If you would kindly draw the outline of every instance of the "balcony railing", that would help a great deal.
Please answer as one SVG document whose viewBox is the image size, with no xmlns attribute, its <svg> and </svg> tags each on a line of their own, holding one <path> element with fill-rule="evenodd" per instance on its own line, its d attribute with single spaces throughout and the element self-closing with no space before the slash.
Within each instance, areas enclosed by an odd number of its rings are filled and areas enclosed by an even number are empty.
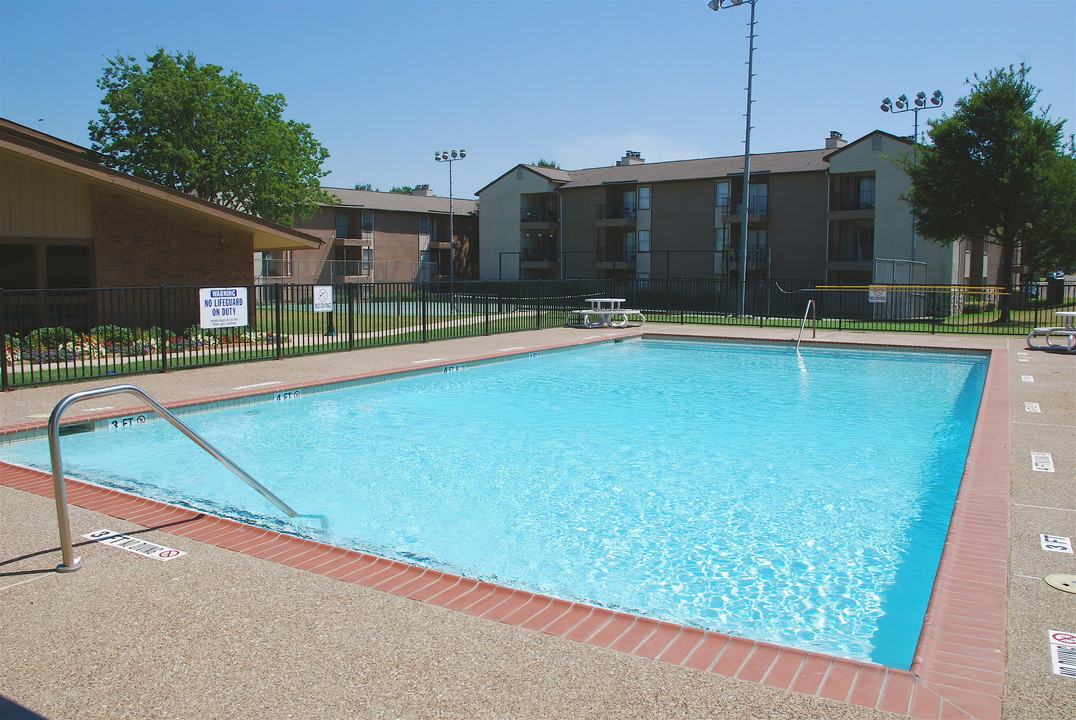
<svg viewBox="0 0 1076 720">
<path fill-rule="evenodd" d="M 523 248 L 521 259 L 525 262 L 559 262 L 559 252 L 555 250 L 546 250 L 539 248 Z"/>
<path fill-rule="evenodd" d="M 596 262 L 635 262 L 637 253 L 635 249 L 627 248 L 620 248 L 598 247 L 595 252 L 595 258 Z"/>
<path fill-rule="evenodd" d="M 728 198 L 721 198 L 718 202 L 718 206 L 724 214 L 736 216 L 742 212 L 742 195 Z M 750 196 L 750 202 L 749 213 L 752 215 L 768 215 L 768 196 Z"/>
<path fill-rule="evenodd" d="M 521 222 L 557 222 L 558 218 L 557 213 L 552 210 L 540 210 L 524 208 L 521 211 Z"/>
<path fill-rule="evenodd" d="M 619 219 L 632 220 L 636 220 L 636 211 L 635 207 L 618 205 L 604 204 L 598 204 L 596 207 L 596 218 L 600 220 Z"/>
<path fill-rule="evenodd" d="M 862 191 L 838 192 L 833 193 L 831 200 L 831 211 L 845 211 L 875 209 L 875 190 L 860 190 Z"/>
</svg>

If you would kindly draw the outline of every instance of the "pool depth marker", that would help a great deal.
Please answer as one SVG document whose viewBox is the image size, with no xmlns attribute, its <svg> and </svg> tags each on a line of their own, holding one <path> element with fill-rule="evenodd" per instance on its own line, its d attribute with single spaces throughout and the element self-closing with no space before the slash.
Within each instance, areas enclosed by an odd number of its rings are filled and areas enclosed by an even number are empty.
<svg viewBox="0 0 1076 720">
<path fill-rule="evenodd" d="M 103 529 L 82 535 L 82 537 L 103 544 L 112 546 L 161 561 L 167 561 L 187 554 L 186 552 L 166 547 L 155 543 L 108 530 Z"/>
</svg>

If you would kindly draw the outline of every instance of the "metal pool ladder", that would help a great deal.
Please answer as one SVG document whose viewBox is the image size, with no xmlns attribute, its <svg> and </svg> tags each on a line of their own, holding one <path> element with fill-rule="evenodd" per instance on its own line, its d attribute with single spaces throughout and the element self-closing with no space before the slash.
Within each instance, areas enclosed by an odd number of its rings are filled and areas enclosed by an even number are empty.
<svg viewBox="0 0 1076 720">
<path fill-rule="evenodd" d="M 300 516 L 297 512 L 261 484 L 140 388 L 133 385 L 125 384 L 77 392 L 62 399 L 52 411 L 48 424 L 48 434 L 54 491 L 62 554 L 62 563 L 55 568 L 59 572 L 72 572 L 81 568 L 81 558 L 73 558 L 73 551 L 59 438 L 60 422 L 62 415 L 70 405 L 83 400 L 121 393 L 132 393 L 143 399 L 160 415 L 287 515 L 292 518 Z"/>
<path fill-rule="evenodd" d="M 816 338 L 817 322 L 817 308 L 814 299 L 809 299 L 799 333 L 797 337 L 797 341 L 796 348 L 798 353 L 800 345 L 800 341 L 804 327 L 805 327 L 809 312 L 811 315 L 813 320 L 812 329 L 812 338 Z"/>
</svg>

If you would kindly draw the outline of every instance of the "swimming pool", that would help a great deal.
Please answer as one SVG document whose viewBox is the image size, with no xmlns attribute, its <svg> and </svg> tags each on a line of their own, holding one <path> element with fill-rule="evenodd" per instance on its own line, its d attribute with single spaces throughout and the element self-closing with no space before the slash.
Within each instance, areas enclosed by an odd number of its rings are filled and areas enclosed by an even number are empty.
<svg viewBox="0 0 1076 720">
<path fill-rule="evenodd" d="M 293 394 L 275 401 L 189 415 L 185 420 L 299 510 L 333 517 L 328 539 L 339 544 L 503 584 L 748 637 L 900 667 L 910 663 L 967 449 L 986 364 L 980 355 L 805 349 L 801 355 L 782 347 L 644 340 L 604 345 L 493 365 L 458 366 L 338 392 Z M 162 423 L 152 422 L 63 438 L 70 475 L 224 515 L 284 527 L 261 498 L 196 453 L 187 440 Z M 47 452 L 31 442 L 5 447 L 5 460 L 47 468 Z M 894 398 L 905 400 L 911 415 L 893 407 Z M 318 529 L 297 527 L 298 532 L 317 536 Z"/>
</svg>

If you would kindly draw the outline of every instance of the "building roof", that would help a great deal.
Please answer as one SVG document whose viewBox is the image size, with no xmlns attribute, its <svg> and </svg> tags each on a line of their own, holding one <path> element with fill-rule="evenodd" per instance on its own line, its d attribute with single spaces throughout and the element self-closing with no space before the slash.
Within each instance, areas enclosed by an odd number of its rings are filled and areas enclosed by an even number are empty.
<svg viewBox="0 0 1076 720">
<path fill-rule="evenodd" d="M 525 164 L 518 165 L 486 185 L 475 194 L 479 194 L 520 167 L 543 177 L 565 190 L 619 183 L 643 184 L 737 176 L 743 177 L 743 155 L 736 156 L 610 166 L 568 171 L 555 168 Z M 765 173 L 821 172 L 828 168 L 825 158 L 827 149 L 755 154 L 751 155 L 751 174 Z"/>
<path fill-rule="evenodd" d="M 912 146 L 915 143 L 908 137 L 894 135 L 885 131 L 879 130 L 875 130 L 837 149 L 828 151 L 825 157 L 827 161 L 831 157 L 852 147 L 864 141 L 877 135 L 885 136 L 899 142 Z"/>
<path fill-rule="evenodd" d="M 655 183 L 736 176 L 743 177 L 743 155 L 737 156 L 612 166 L 570 171 L 570 180 L 562 188 L 569 189 L 619 183 Z M 825 149 L 756 154 L 751 154 L 751 174 L 765 173 L 822 172 L 829 166 L 824 159 Z"/>
<path fill-rule="evenodd" d="M 359 190 L 341 188 L 323 187 L 324 191 L 339 198 L 340 202 L 335 207 L 358 208 L 373 210 L 436 214 L 449 214 L 449 197 L 430 196 L 377 191 Z M 477 209 L 478 205 L 477 201 L 458 198 L 453 198 L 451 203 L 453 215 L 465 215 Z"/>
<path fill-rule="evenodd" d="M 566 183 L 571 179 L 569 171 L 562 170 L 557 168 L 527 164 L 519 164 L 504 173 L 485 185 L 474 194 L 480 196 L 484 191 L 510 174 L 521 168 L 545 178 L 553 183 L 562 184 Z"/>
<path fill-rule="evenodd" d="M 246 213 L 239 211 L 105 167 L 88 159 L 88 150 L 79 146 L 45 134 L 0 117 L 0 150 L 79 178 L 93 185 L 126 191 L 132 195 L 250 232 L 253 237 L 254 251 L 307 249 L 319 247 L 321 240 L 313 235 L 279 225 Z"/>
</svg>

